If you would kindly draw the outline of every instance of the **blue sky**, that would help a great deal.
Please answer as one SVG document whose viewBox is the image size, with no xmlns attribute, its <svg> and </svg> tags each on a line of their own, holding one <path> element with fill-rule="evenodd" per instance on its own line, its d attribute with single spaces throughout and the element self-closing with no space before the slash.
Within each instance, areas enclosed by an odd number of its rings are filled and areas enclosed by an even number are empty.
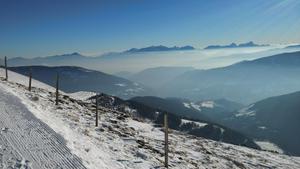
<svg viewBox="0 0 300 169">
<path fill-rule="evenodd" d="M 252 40 L 258 43 L 300 43 L 300 0 L 184 0 L 110 0 L 106 1 L 96 0 L 0 0 L 0 56 L 19 57 L 32 57 L 77 52 L 93 55 L 113 51 L 120 51 L 135 47 L 143 47 L 151 45 L 161 45 L 171 46 L 192 45 L 199 48 L 212 44 L 225 44 L 233 42 L 244 42 Z"/>
</svg>

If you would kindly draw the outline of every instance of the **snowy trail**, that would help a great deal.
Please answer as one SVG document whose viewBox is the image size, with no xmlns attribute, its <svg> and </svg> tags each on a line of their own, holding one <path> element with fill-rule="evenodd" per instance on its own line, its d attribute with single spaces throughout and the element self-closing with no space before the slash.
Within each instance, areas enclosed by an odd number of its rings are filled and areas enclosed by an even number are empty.
<svg viewBox="0 0 300 169">
<path fill-rule="evenodd" d="M 71 153 L 69 149 L 67 148 L 64 140 L 61 136 L 57 134 L 49 127 L 34 116 L 21 102 L 18 98 L 8 93 L 0 85 L 0 126 L 1 130 L 0 135 L 0 168 L 31 168 L 35 169 L 58 168 L 74 168 L 78 169 L 85 168 L 79 158 Z"/>
</svg>

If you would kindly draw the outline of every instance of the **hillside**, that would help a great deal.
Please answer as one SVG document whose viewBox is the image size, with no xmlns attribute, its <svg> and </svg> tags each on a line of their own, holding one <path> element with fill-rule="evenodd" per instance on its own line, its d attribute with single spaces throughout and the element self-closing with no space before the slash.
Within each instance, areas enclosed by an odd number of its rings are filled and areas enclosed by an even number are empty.
<svg viewBox="0 0 300 169">
<path fill-rule="evenodd" d="M 10 67 L 9 69 L 13 71 L 24 75 L 28 75 L 31 67 L 32 71 L 32 76 L 36 79 L 51 86 L 55 86 L 56 82 L 56 74 L 59 73 L 60 77 L 60 89 L 65 92 L 71 93 L 81 91 L 100 92 L 104 92 L 109 94 L 118 96 L 124 98 L 130 98 L 136 96 L 148 94 L 149 90 L 147 88 L 141 85 L 122 78 L 111 75 L 98 71 L 91 70 L 79 67 L 65 66 L 56 67 L 38 66 L 23 66 L 21 67 Z"/>
<path fill-rule="evenodd" d="M 295 52 L 291 53 L 285 53 L 258 59 L 250 61 L 246 61 L 231 65 L 226 67 L 206 70 L 199 70 L 189 71 L 169 82 L 159 91 L 166 96 L 181 97 L 189 98 L 194 100 L 213 99 L 225 98 L 227 99 L 245 104 L 249 104 L 269 97 L 294 92 L 300 90 L 300 80 L 298 76 L 300 72 L 300 52 Z"/>
<path fill-rule="evenodd" d="M 300 122 L 299 124 L 300 116 L 300 92 L 269 98 L 255 103 L 250 106 L 243 109 L 235 113 L 235 115 L 230 118 L 223 120 L 226 125 L 245 133 L 250 136 L 262 140 L 266 140 L 274 143 L 286 152 L 286 153 L 300 156 L 300 148 L 299 144 L 300 140 L 300 136 L 297 134 L 300 127 Z"/>
<path fill-rule="evenodd" d="M 217 141 L 220 141 L 237 145 L 241 145 L 257 149 L 261 148 L 250 138 L 243 135 L 243 134 L 230 129 L 215 123 L 210 122 L 207 117 L 200 112 L 190 111 L 181 104 L 183 106 L 172 104 L 166 100 L 160 99 L 156 99 L 156 104 L 151 104 L 144 102 L 137 98 L 132 99 L 126 101 L 115 97 L 109 96 L 105 94 L 101 94 L 100 103 L 103 107 L 115 109 L 121 111 L 125 111 L 129 110 L 131 111 L 140 117 L 149 119 L 154 123 L 158 125 L 163 125 L 163 112 L 169 112 L 169 124 L 172 129 L 185 132 L 195 136 L 199 136 Z M 192 113 L 196 113 L 199 115 L 192 116 Z"/>
<path fill-rule="evenodd" d="M 216 123 L 217 119 L 221 119 L 221 117 L 228 116 L 229 112 L 231 116 L 231 109 L 230 105 L 221 105 L 221 103 L 232 103 L 224 100 L 210 101 L 199 102 L 198 104 L 185 100 L 173 98 L 167 98 L 165 99 L 156 97 L 146 96 L 144 97 L 136 97 L 131 99 L 126 102 L 123 102 L 115 98 L 114 100 L 118 100 L 117 103 L 118 106 L 125 104 L 135 111 L 137 113 L 143 117 L 149 118 L 153 121 L 157 123 L 162 124 L 162 116 L 156 114 L 157 111 L 169 112 L 172 116 L 169 117 L 173 120 L 170 120 L 171 128 L 176 130 L 183 131 L 192 135 L 199 136 L 217 141 L 220 141 L 237 145 L 242 145 L 248 147 L 259 149 L 261 148 L 249 137 L 246 137 L 244 134 L 228 128 Z M 236 111 L 237 110 L 240 106 L 236 107 Z M 226 109 L 227 106 L 230 109 Z"/>
<path fill-rule="evenodd" d="M 138 118 L 129 109 L 124 112 L 106 108 L 100 107 L 99 127 L 94 127 L 94 104 L 89 101 L 76 100 L 62 93 L 59 106 L 54 106 L 54 93 L 50 91 L 51 87 L 44 85 L 39 86 L 37 81 L 34 81 L 32 92 L 27 91 L 27 88 L 21 84 L 27 84 L 27 78 L 10 72 L 9 73 L 14 75 L 10 82 L 6 82 L 1 79 L 0 86 L 8 92 L 19 98 L 22 102 L 31 112 L 55 131 L 65 138 L 67 147 L 71 149 L 73 153 L 82 159 L 84 165 L 88 168 L 95 169 L 100 167 L 105 169 L 130 168 L 136 169 L 157 168 L 162 168 L 163 156 L 163 133 L 160 127 L 154 127 L 152 123 L 146 121 Z M 205 139 L 170 130 L 169 140 L 170 152 L 169 156 L 170 164 L 170 168 L 238 168 L 281 168 L 294 169 L 300 167 L 299 158 L 237 146 L 226 144 Z M 34 97 L 39 99 L 31 99 Z M 26 135 L 29 133 L 22 133 Z"/>
</svg>

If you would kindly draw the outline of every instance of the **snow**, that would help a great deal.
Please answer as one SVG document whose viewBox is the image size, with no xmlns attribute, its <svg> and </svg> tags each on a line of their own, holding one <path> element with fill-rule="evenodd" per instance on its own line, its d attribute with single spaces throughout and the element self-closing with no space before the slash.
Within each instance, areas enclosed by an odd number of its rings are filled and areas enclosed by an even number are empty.
<svg viewBox="0 0 300 169">
<path fill-rule="evenodd" d="M 94 92 L 78 91 L 80 92 L 70 93 L 68 93 L 69 96 L 75 99 L 84 101 L 90 98 L 91 97 L 96 95 L 96 93 Z"/>
<path fill-rule="evenodd" d="M 191 109 L 195 109 L 196 110 L 201 111 L 201 107 L 198 105 L 192 102 L 189 103 L 183 102 L 184 107 Z"/>
<path fill-rule="evenodd" d="M 124 87 L 128 85 L 121 83 L 115 84 L 117 86 Z"/>
<path fill-rule="evenodd" d="M 61 92 L 59 107 L 54 105 L 55 97 L 54 93 L 48 90 L 53 90 L 53 88 L 48 88 L 43 84 L 35 82 L 31 93 L 26 88 L 26 86 L 16 84 L 15 82 L 23 81 L 27 84 L 23 76 L 15 74 L 8 82 L 0 80 L 0 87 L 19 98 L 29 111 L 59 134 L 64 137 L 67 146 L 71 151 L 75 155 L 82 159 L 83 164 L 88 168 L 93 169 L 138 169 L 163 168 L 164 153 L 163 149 L 164 145 L 164 133 L 162 128 L 154 127 L 152 123 L 139 119 L 134 118 L 130 112 L 120 112 L 115 110 L 102 107 L 99 108 L 99 127 L 95 127 L 95 111 L 92 103 L 88 101 L 77 100 L 71 96 L 71 98 Z M 178 169 L 193 168 L 203 169 L 206 168 L 220 168 L 224 169 L 239 168 L 280 168 L 291 169 L 300 168 L 299 158 L 263 151 L 256 150 L 209 140 L 185 134 L 177 131 L 169 130 L 169 158 L 170 168 Z"/>
<path fill-rule="evenodd" d="M 0 128 L 2 128 L 0 135 L 0 154 L 2 161 L 0 164 L 0 168 L 35 168 L 44 169 L 61 167 L 66 169 L 79 168 L 83 169 L 85 168 L 78 157 L 74 156 L 67 147 L 62 137 L 57 134 L 50 128 L 35 117 L 32 114 L 21 102 L 17 97 L 12 95 L 3 88 L 3 86 L 0 86 L 0 108 L 1 106 L 0 115 Z"/>
<path fill-rule="evenodd" d="M 153 124 L 149 123 L 140 122 L 135 120 L 128 120 L 128 122 L 127 123 L 129 127 L 132 127 L 143 136 L 145 136 L 149 137 L 158 141 L 163 141 L 164 139 L 164 132 L 162 131 L 157 128 L 153 127 Z"/>
<path fill-rule="evenodd" d="M 236 117 L 245 116 L 255 116 L 256 115 L 255 111 L 250 111 L 246 112 L 241 112 L 235 115 Z"/>
<path fill-rule="evenodd" d="M 204 102 L 200 102 L 199 104 L 192 102 L 188 102 L 190 103 L 184 102 L 183 104 L 186 108 L 193 109 L 200 111 L 201 111 L 201 108 L 214 108 L 215 106 L 215 105 L 214 101 L 202 101 Z"/>
<path fill-rule="evenodd" d="M 270 151 L 277 152 L 281 154 L 282 154 L 285 152 L 275 144 L 267 141 L 256 141 L 257 144 L 264 150 Z"/>
<path fill-rule="evenodd" d="M 190 103 L 184 103 L 186 102 L 183 103 L 184 107 L 191 109 L 189 108 L 191 108 Z"/>
<path fill-rule="evenodd" d="M 264 130 L 268 128 L 264 126 L 259 126 L 258 128 Z"/>
<path fill-rule="evenodd" d="M 124 109 L 124 111 L 128 113 L 132 113 L 132 114 L 136 112 L 136 110 L 134 109 L 132 109 L 128 106 L 127 105 Z"/>
<path fill-rule="evenodd" d="M 189 123 L 193 123 L 199 126 L 199 127 L 203 127 L 207 125 L 207 123 L 203 123 L 195 121 L 188 120 L 184 119 L 181 120 L 181 125 L 184 124 Z"/>
<path fill-rule="evenodd" d="M 199 111 L 201 111 L 201 106 L 196 104 L 192 102 L 190 105 L 192 105 L 190 106 Z"/>
<path fill-rule="evenodd" d="M 216 104 L 212 101 L 205 101 L 201 103 L 201 107 L 210 108 L 214 108 L 214 104 Z"/>
<path fill-rule="evenodd" d="M 256 114 L 256 112 L 252 110 L 249 110 L 255 105 L 251 105 L 247 107 L 240 110 L 239 110 L 237 114 L 235 114 L 236 117 L 247 116 L 255 116 Z"/>
</svg>

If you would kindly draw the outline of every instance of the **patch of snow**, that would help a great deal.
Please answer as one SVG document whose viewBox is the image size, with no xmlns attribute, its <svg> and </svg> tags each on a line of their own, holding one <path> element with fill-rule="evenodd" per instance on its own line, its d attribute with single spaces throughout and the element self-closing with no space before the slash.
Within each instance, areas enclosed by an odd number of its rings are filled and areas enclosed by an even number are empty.
<svg viewBox="0 0 300 169">
<path fill-rule="evenodd" d="M 225 130 L 224 128 L 220 128 L 221 132 L 221 135 L 223 135 Z"/>
<path fill-rule="evenodd" d="M 114 85 L 117 85 L 115 86 L 126 87 L 127 85 L 123 83 L 119 83 Z"/>
<path fill-rule="evenodd" d="M 201 107 L 210 108 L 214 108 L 215 103 L 213 102 L 215 101 L 205 101 L 201 103 Z"/>
<path fill-rule="evenodd" d="M 245 116 L 255 116 L 256 114 L 256 112 L 254 111 L 251 111 L 247 112 L 239 113 L 235 115 L 236 117 Z"/>
<path fill-rule="evenodd" d="M 184 102 L 183 105 L 187 108 L 191 109 L 192 108 L 196 110 L 201 111 L 201 108 L 214 108 L 215 106 L 215 105 L 214 101 L 205 101 L 203 102 L 202 102 L 198 104 L 197 104 L 193 102 L 187 103 L 189 102 Z"/>
<path fill-rule="evenodd" d="M 72 93 L 68 93 L 69 96 L 75 99 L 84 101 L 85 100 L 89 99 L 91 97 L 96 95 L 96 93 L 94 92 L 79 91 L 79 92 Z"/>
<path fill-rule="evenodd" d="M 189 108 L 191 108 L 190 103 L 184 103 L 186 102 L 183 103 L 184 107 L 191 109 Z"/>
<path fill-rule="evenodd" d="M 259 126 L 258 128 L 264 130 L 268 128 L 264 126 Z"/>
<path fill-rule="evenodd" d="M 190 123 L 194 123 L 200 127 L 203 127 L 207 125 L 207 123 L 203 123 L 195 121 L 188 120 L 184 119 L 181 119 L 181 126 L 183 124 Z"/>
<path fill-rule="evenodd" d="M 247 116 L 255 116 L 256 114 L 256 112 L 252 110 L 249 110 L 255 105 L 251 105 L 247 107 L 240 110 L 239 110 L 237 114 L 235 114 L 236 117 Z"/>
<path fill-rule="evenodd" d="M 157 128 L 153 127 L 153 124 L 149 123 L 146 123 L 133 120 L 131 120 L 131 119 L 127 121 L 127 125 L 130 127 L 132 127 L 137 131 L 143 136 L 146 136 L 152 138 L 156 140 L 163 141 L 164 139 L 164 132 L 160 130 Z"/>
<path fill-rule="evenodd" d="M 199 111 L 201 111 L 201 106 L 196 104 L 193 102 L 191 102 L 190 106 Z"/>
<path fill-rule="evenodd" d="M 124 111 L 128 113 L 135 113 L 137 111 L 135 109 L 131 109 L 129 106 L 125 106 Z"/>
<path fill-rule="evenodd" d="M 256 145 L 257 143 L 261 148 L 261 149 L 269 151 L 277 152 L 281 154 L 285 153 L 284 152 L 282 149 L 275 144 L 267 141 L 255 141 Z"/>
</svg>

